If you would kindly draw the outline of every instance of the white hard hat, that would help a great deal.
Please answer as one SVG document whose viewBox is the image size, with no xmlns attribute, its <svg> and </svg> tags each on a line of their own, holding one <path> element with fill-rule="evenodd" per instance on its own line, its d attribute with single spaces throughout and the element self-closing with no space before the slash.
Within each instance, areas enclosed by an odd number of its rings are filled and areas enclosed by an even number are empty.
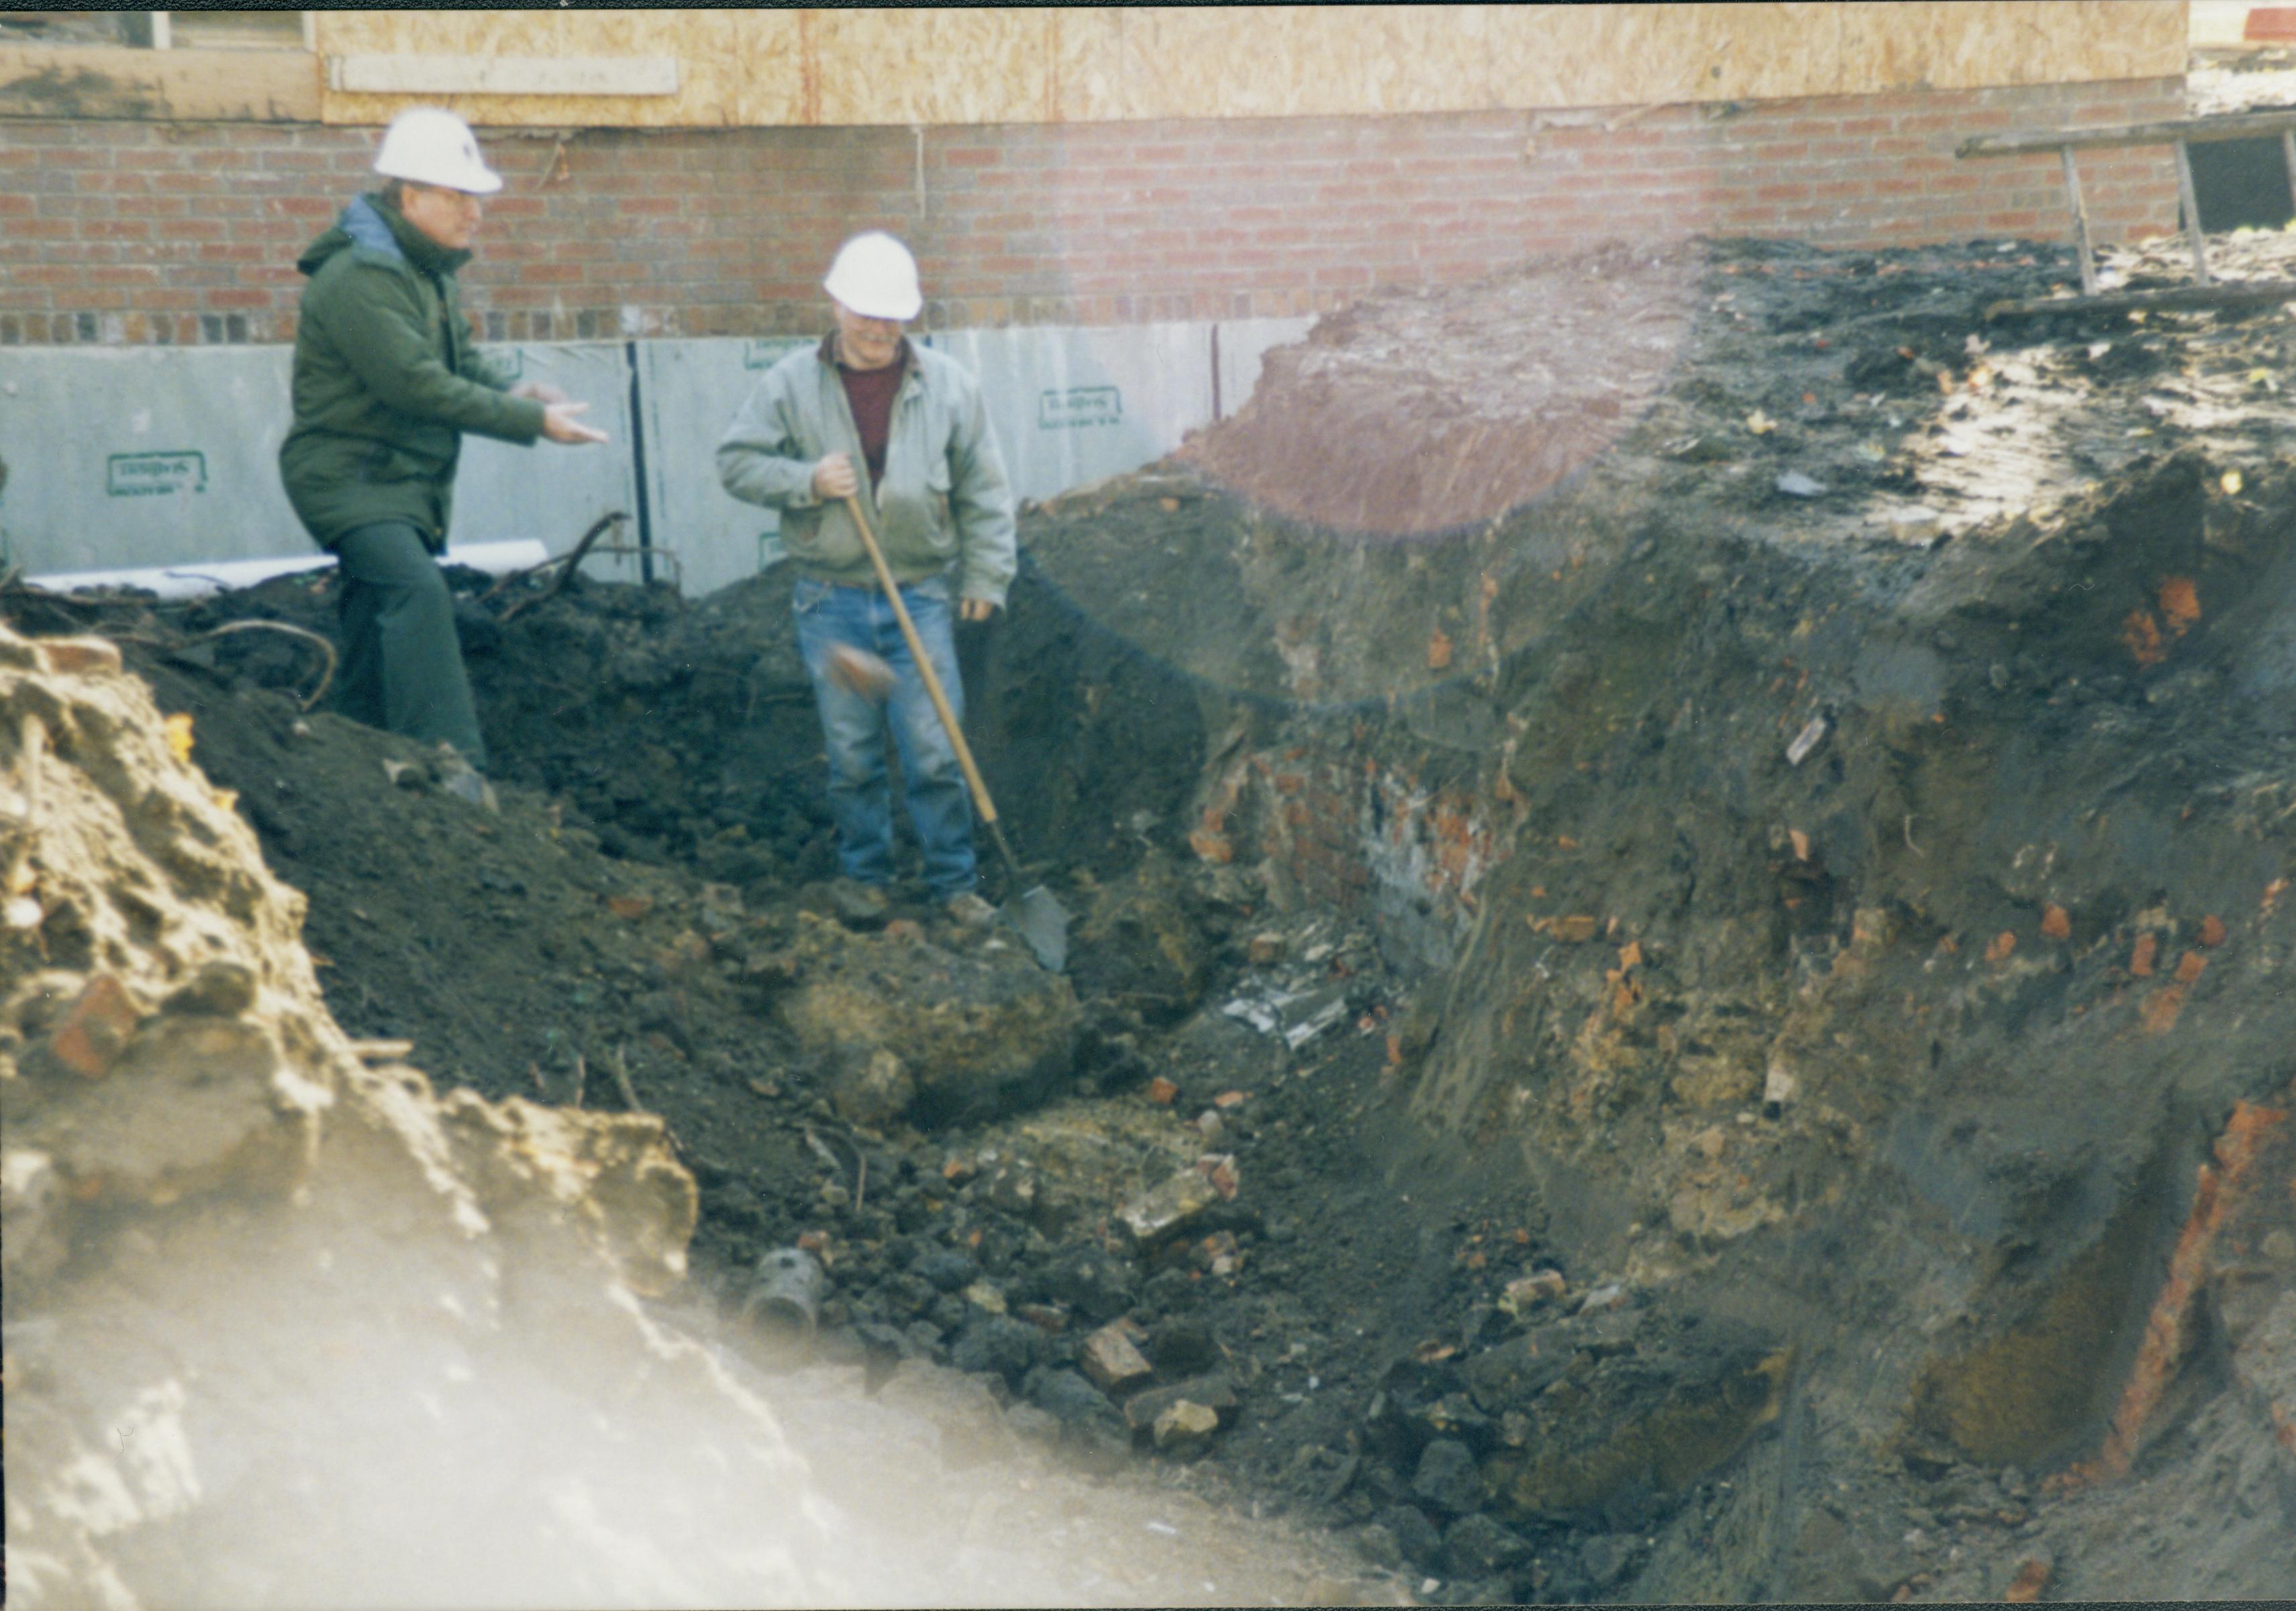
<svg viewBox="0 0 2296 1611">
<path fill-rule="evenodd" d="M 922 305 L 916 264 L 905 244 L 889 233 L 873 230 L 853 237 L 840 248 L 823 284 L 831 296 L 849 309 L 862 316 L 903 321 L 915 317 Z"/>
<path fill-rule="evenodd" d="M 503 179 L 482 161 L 472 131 L 458 116 L 438 108 L 415 108 L 401 112 L 386 130 L 373 167 L 378 175 L 477 194 L 492 194 L 503 188 Z"/>
</svg>

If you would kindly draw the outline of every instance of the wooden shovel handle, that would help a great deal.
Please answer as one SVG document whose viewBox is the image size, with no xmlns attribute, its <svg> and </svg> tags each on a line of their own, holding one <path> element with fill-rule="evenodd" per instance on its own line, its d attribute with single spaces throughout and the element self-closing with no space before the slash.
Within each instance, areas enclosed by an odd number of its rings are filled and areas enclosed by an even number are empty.
<svg viewBox="0 0 2296 1611">
<path fill-rule="evenodd" d="M 861 536 L 883 591 L 891 605 L 914 664 L 939 716 L 951 741 L 980 815 L 1003 846 L 995 806 L 931 661 L 927 653 L 857 495 L 848 494 L 843 501 Z"/>
</svg>

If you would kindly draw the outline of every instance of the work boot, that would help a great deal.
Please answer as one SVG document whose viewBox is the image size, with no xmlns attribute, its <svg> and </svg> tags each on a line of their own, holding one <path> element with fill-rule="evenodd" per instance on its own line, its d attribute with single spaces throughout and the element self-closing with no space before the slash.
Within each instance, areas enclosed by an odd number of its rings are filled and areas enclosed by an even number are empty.
<svg viewBox="0 0 2296 1611">
<path fill-rule="evenodd" d="M 994 922 L 996 910 L 975 892 L 965 891 L 955 895 L 943 903 L 942 909 L 944 914 L 959 927 L 976 929 L 987 928 Z"/>
<path fill-rule="evenodd" d="M 438 770 L 441 789 L 450 795 L 498 814 L 500 809 L 496 795 L 490 783 L 450 745 L 442 743 L 439 747 Z"/>
<path fill-rule="evenodd" d="M 867 884 L 840 876 L 829 885 L 829 899 L 835 916 L 849 928 L 881 926 L 890 912 L 890 895 L 882 885 Z"/>
</svg>

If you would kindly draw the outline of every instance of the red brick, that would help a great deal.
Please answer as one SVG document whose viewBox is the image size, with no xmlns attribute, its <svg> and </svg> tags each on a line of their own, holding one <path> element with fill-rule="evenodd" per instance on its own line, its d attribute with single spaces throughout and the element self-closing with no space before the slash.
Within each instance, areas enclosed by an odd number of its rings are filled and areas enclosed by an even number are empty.
<svg viewBox="0 0 2296 1611">
<path fill-rule="evenodd" d="M 108 974 L 98 974 L 89 982 L 38 1051 L 34 1063 L 92 1079 L 102 1077 L 115 1059 L 137 1020 L 136 1008 L 117 979 Z"/>
<path fill-rule="evenodd" d="M 496 204 L 496 230 L 467 278 L 475 307 L 544 309 L 569 285 L 615 308 L 629 301 L 686 333 L 811 330 L 820 320 L 816 277 L 840 237 L 873 223 L 911 233 L 943 323 L 1304 312 L 1334 307 L 1374 283 L 1425 283 L 1480 274 L 1513 253 L 1564 248 L 1600 233 L 1661 240 L 1697 228 L 1845 242 L 1945 239 L 2026 231 L 2061 235 L 2062 187 L 2048 159 L 1960 164 L 1950 148 L 1973 127 L 2129 120 L 2176 110 L 2176 84 L 2142 84 L 1837 96 L 1764 104 L 1718 126 L 1689 109 L 1651 112 L 1628 127 L 1542 130 L 1527 157 L 1521 114 L 1496 112 L 1377 119 L 1284 119 L 1223 125 L 1177 119 L 1108 127 L 933 129 L 925 147 L 929 217 L 914 217 L 914 147 L 906 131 L 800 129 L 586 134 L 569 145 L 567 180 L 533 187 L 548 147 L 523 139 L 499 152 L 517 193 Z M 265 301 L 250 323 L 283 330 L 298 285 L 287 265 L 364 177 L 367 130 L 57 122 L 8 126 L 0 158 L 10 173 L 0 303 L 70 312 L 90 281 L 32 282 L 33 269 L 112 266 L 142 312 L 235 293 Z M 2122 239 L 2173 224 L 2173 171 L 2158 152 L 2100 153 L 2082 165 L 2100 234 Z M 551 307 L 550 333 L 567 333 L 573 322 Z M 77 234 L 81 223 L 129 226 Z"/>
</svg>

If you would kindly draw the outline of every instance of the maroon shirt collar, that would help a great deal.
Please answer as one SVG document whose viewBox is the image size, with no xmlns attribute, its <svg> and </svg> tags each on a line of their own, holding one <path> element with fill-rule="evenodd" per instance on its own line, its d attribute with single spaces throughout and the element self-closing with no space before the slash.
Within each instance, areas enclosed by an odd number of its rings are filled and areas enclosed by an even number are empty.
<svg viewBox="0 0 2296 1611">
<path fill-rule="evenodd" d="M 837 356 L 836 345 L 837 332 L 833 330 L 824 337 L 816 351 L 817 359 L 824 364 L 843 372 L 866 373 L 871 372 L 849 371 Z M 904 335 L 900 339 L 898 355 L 892 368 L 905 374 L 914 366 L 913 350 L 907 337 Z"/>
</svg>

